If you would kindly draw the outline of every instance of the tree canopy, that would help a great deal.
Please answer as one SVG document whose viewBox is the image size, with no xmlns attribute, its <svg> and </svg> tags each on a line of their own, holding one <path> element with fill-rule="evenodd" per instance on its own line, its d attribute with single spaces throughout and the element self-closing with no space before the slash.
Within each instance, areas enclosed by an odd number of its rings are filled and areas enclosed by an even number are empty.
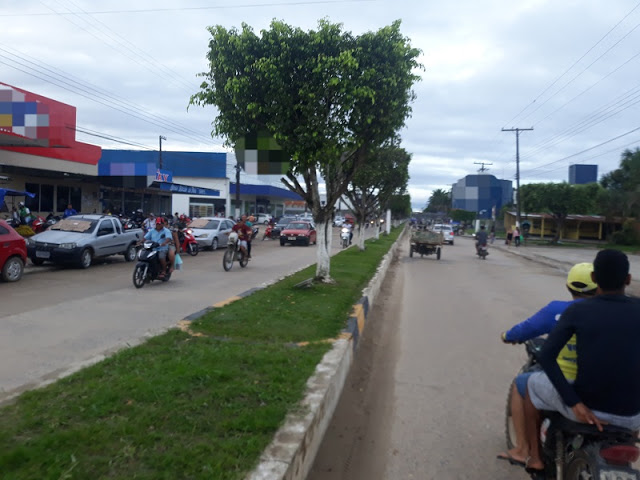
<svg viewBox="0 0 640 480">
<path fill-rule="evenodd" d="M 317 30 L 305 31 L 276 20 L 258 35 L 245 23 L 241 30 L 227 29 L 221 26 L 209 27 L 210 35 L 208 58 L 210 67 L 199 92 L 192 96 L 191 105 L 215 105 L 220 112 L 213 122 L 214 134 L 224 137 L 228 145 L 233 145 L 236 140 L 258 130 L 267 132 L 273 136 L 291 162 L 289 171 L 282 180 L 288 188 L 302 196 L 313 213 L 318 229 L 318 264 L 316 276 L 324 280 L 329 280 L 331 232 L 330 228 L 334 205 L 345 191 L 355 172 L 366 161 L 371 151 L 398 138 L 398 134 L 411 112 L 410 104 L 415 96 L 411 87 L 419 78 L 413 71 L 420 66 L 416 60 L 420 51 L 411 47 L 409 40 L 401 34 L 399 20 L 376 31 L 356 36 L 343 30 L 342 25 L 320 20 Z M 326 204 L 321 206 L 318 185 L 323 179 L 326 186 Z"/>
<path fill-rule="evenodd" d="M 443 189 L 435 189 L 432 193 L 428 201 L 427 205 L 423 211 L 433 213 L 443 212 L 447 213 L 451 208 L 451 192 Z"/>
</svg>

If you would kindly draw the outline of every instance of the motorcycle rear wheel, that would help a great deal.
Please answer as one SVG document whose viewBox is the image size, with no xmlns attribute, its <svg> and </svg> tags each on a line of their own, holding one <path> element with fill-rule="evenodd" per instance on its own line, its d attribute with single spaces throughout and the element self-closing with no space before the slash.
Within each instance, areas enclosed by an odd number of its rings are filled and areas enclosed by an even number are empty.
<svg viewBox="0 0 640 480">
<path fill-rule="evenodd" d="M 238 253 L 239 258 L 239 262 L 241 267 L 244 268 L 247 266 L 248 262 L 248 257 L 241 252 Z"/>
<path fill-rule="evenodd" d="M 516 447 L 516 440 L 515 429 L 512 417 L 511 410 L 511 403 L 513 392 L 513 382 L 509 386 L 509 390 L 506 403 L 505 414 L 505 434 L 506 440 L 507 450 L 510 450 Z"/>
<path fill-rule="evenodd" d="M 144 286 L 145 282 L 144 268 L 143 267 L 139 265 L 135 267 L 133 274 L 133 283 L 136 288 L 141 288 Z"/>
<path fill-rule="evenodd" d="M 192 256 L 196 256 L 199 252 L 199 245 L 196 243 L 192 243 L 188 245 L 187 249 L 188 253 Z"/>
<path fill-rule="evenodd" d="M 230 271 L 233 265 L 234 258 L 234 253 L 232 249 L 228 248 L 227 248 L 224 254 L 223 259 L 223 267 L 225 271 Z"/>
<path fill-rule="evenodd" d="M 564 478 L 567 480 L 580 480 L 593 478 L 595 480 L 598 469 L 594 459 L 593 459 L 583 450 L 578 450 L 573 453 L 574 456 L 567 466 L 565 472 Z"/>
</svg>

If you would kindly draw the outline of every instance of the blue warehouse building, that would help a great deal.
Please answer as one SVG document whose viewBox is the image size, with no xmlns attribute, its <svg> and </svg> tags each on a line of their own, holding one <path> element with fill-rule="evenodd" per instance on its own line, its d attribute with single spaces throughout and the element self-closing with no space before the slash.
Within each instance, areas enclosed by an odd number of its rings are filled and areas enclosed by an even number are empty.
<svg viewBox="0 0 640 480">
<path fill-rule="evenodd" d="M 581 184 L 596 183 L 598 174 L 598 166 L 596 165 L 575 164 L 569 166 L 569 184 Z"/>
<path fill-rule="evenodd" d="M 468 175 L 453 185 L 451 194 L 452 200 L 452 208 L 476 212 L 478 219 L 492 219 L 492 208 L 498 214 L 503 205 L 506 205 L 512 202 L 513 194 L 513 189 L 512 182 L 508 180 L 501 180 L 492 175 L 486 174 L 478 174 L 474 175 Z"/>
</svg>

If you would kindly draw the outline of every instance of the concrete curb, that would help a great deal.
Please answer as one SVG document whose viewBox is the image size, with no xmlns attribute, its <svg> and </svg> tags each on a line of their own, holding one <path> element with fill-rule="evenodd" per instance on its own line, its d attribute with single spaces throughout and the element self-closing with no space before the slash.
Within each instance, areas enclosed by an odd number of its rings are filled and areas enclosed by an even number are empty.
<svg viewBox="0 0 640 480">
<path fill-rule="evenodd" d="M 259 465 L 244 479 L 249 480 L 305 480 L 313 464 L 317 452 L 339 400 L 346 379 L 352 365 L 358 344 L 366 323 L 366 317 L 373 306 L 389 267 L 405 242 L 409 229 L 405 228 L 389 251 L 385 256 L 359 302 L 355 305 L 347 323 L 347 327 L 339 339 L 334 342 L 333 347 L 323 358 L 312 377 L 307 382 L 307 390 L 301 404 L 302 411 L 288 414 L 283 425 L 275 435 L 273 440 L 263 453 Z"/>
</svg>

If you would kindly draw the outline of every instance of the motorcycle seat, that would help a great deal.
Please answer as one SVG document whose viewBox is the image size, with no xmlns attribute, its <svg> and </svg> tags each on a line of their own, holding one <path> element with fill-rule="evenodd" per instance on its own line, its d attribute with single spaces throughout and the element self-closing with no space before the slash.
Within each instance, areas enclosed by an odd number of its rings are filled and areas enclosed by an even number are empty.
<svg viewBox="0 0 640 480">
<path fill-rule="evenodd" d="M 563 416 L 559 413 L 554 411 L 544 411 L 540 413 L 545 417 L 551 419 L 551 424 L 557 429 L 570 434 L 594 435 L 600 437 L 605 436 L 627 441 L 633 442 L 637 441 L 637 437 L 632 430 L 612 425 L 603 425 L 603 432 L 599 431 L 596 426 L 570 420 Z"/>
</svg>

